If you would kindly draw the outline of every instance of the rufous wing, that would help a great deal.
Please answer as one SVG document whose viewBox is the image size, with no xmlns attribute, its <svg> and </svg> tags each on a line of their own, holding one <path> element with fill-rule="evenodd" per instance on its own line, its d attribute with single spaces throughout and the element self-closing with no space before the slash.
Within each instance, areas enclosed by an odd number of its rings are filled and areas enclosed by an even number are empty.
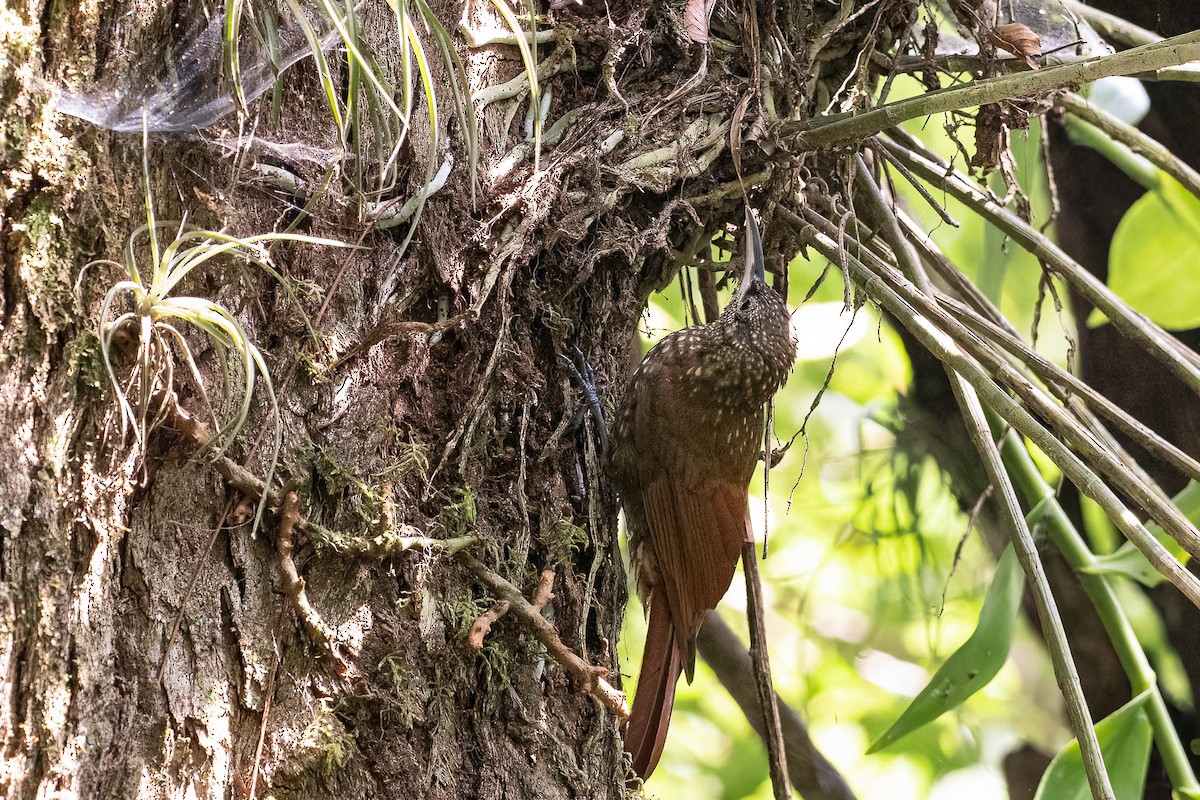
<svg viewBox="0 0 1200 800">
<path fill-rule="evenodd" d="M 644 487 L 643 496 L 650 538 L 656 560 L 659 580 L 664 587 L 684 672 L 690 682 L 694 674 L 696 636 L 704 614 L 715 607 L 729 588 L 745 540 L 749 536 L 748 505 L 748 487 L 720 479 L 711 478 L 688 485 L 670 475 L 661 474 Z"/>
</svg>

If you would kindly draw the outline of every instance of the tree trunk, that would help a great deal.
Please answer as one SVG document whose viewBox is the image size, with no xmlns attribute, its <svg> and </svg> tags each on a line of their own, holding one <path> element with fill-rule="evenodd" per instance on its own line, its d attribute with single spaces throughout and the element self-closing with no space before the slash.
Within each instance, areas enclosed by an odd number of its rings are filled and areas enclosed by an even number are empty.
<svg viewBox="0 0 1200 800">
<path fill-rule="evenodd" d="M 615 406 L 646 297 L 728 224 L 743 219 L 743 174 L 765 209 L 820 173 L 836 188 L 836 160 L 796 158 L 775 137 L 778 126 L 861 96 L 873 47 L 885 51 L 916 22 L 913 0 L 884 0 L 850 16 L 806 0 L 750 0 L 720 5 L 712 21 L 724 44 L 706 49 L 689 41 L 684 4 L 604 3 L 554 10 L 555 34 L 533 53 L 548 111 L 539 164 L 521 134 L 525 94 L 481 93 L 521 75 L 522 60 L 513 44 L 468 46 L 454 28 L 506 30 L 490 3 L 430 2 L 453 36 L 480 113 L 479 187 L 473 188 L 462 123 L 449 113 L 452 75 L 437 57 L 427 59 L 442 111 L 431 128 L 415 71 L 412 128 L 393 155 L 385 128 L 363 107 L 346 156 L 312 58 L 283 74 L 278 119 L 271 94 L 213 125 L 205 116 L 223 66 L 221 14 L 243 7 L 242 43 L 260 41 L 257 64 L 242 51 L 242 75 L 269 76 L 270 13 L 260 3 L 214 4 L 207 23 L 187 1 L 112 0 L 109 4 L 32 0 L 0 14 L 2 292 L 0 298 L 0 629 L 0 788 L 11 799 L 70 792 L 85 797 L 228 797 L 613 798 L 626 796 L 623 745 L 614 715 L 582 690 L 514 614 L 497 621 L 476 652 L 467 631 L 494 603 L 478 569 L 492 570 L 531 597 L 544 568 L 556 571 L 547 617 L 567 647 L 619 683 L 616 643 L 626 594 L 614 510 L 591 417 L 566 359 L 580 352 L 594 369 L 603 407 Z M 283 434 L 278 471 L 270 470 L 275 415 L 260 381 L 247 426 L 220 460 L 198 450 L 196 420 L 230 420 L 239 399 L 222 395 L 226 345 L 179 320 L 151 350 L 139 350 L 136 324 L 112 333 L 116 380 L 155 401 L 143 443 L 129 434 L 102 354 L 104 297 L 130 271 L 120 265 L 127 240 L 146 219 L 147 185 L 157 220 L 178 220 L 243 237 L 286 229 L 363 245 L 354 251 L 285 241 L 264 245 L 289 290 L 245 262 L 212 259 L 170 291 L 229 308 L 269 366 Z M 435 167 L 454 154 L 449 180 L 428 201 L 414 233 L 369 222 L 354 183 L 397 164 L 395 182 L 368 198 L 398 208 L 428 181 L 426 148 L 436 140 Z M 390 79 L 403 82 L 404 32 L 383 0 L 357 5 L 362 47 Z M 467 560 L 436 546 L 381 553 L 397 537 L 474 540 Z M 342 113 L 356 77 L 338 45 L 328 57 Z M 51 112 L 53 84 L 77 91 L 66 105 L 98 126 Z M 768 253 L 796 252 L 794 233 L 766 225 Z M 275 479 L 261 527 L 254 520 L 254 480 Z M 418 19 L 411 34 L 435 54 L 431 27 Z M 138 246 L 135 259 L 148 275 L 150 248 Z M 163 63 L 173 41 L 195 45 Z M 141 125 L 157 130 L 148 137 L 144 182 Z M 109 316 L 134 311 L 123 293 Z M 295 491 L 300 522 L 282 498 Z M 201 124 L 201 135 L 166 134 Z"/>
<path fill-rule="evenodd" d="M 2 265 L 0 379 L 0 563 L 0 792 L 6 797 L 245 797 L 328 797 L 499 798 L 624 797 L 623 750 L 615 718 L 549 659 L 543 646 L 512 618 L 499 621 L 476 653 L 466 633 L 492 598 L 454 556 L 417 550 L 381 560 L 353 559 L 300 537 L 294 558 L 310 599 L 350 667 L 343 674 L 298 622 L 294 594 L 282 591 L 276 514 L 252 532 L 253 503 L 228 486 L 195 445 L 165 425 L 150 433 L 144 457 L 123 430 L 99 348 L 99 303 L 122 272 L 93 258 L 120 259 L 126 238 L 145 219 L 141 136 L 109 132 L 50 112 L 38 77 L 83 87 L 129 67 L 128 53 L 176 33 L 186 4 L 32 2 L 0 14 L 3 109 Z M 285 432 L 279 476 L 298 492 L 306 519 L 356 538 L 398 531 L 436 537 L 475 534 L 472 553 L 530 595 L 543 567 L 555 568 L 554 599 L 545 611 L 565 643 L 588 662 L 617 670 L 616 643 L 625 595 L 613 507 L 587 427 L 579 426 L 580 393 L 558 355 L 574 342 L 592 357 L 605 398 L 622 369 L 644 298 L 630 251 L 598 259 L 589 272 L 528 245 L 537 230 L 493 183 L 473 205 L 464 169 L 429 203 L 412 248 L 399 262 L 402 237 L 371 230 L 357 252 L 289 243 L 272 246 L 274 262 L 291 282 L 326 289 L 328 297 L 300 294 L 300 304 L 325 337 L 319 347 L 308 338 L 296 304 L 269 278 L 226 262 L 187 278 L 179 293 L 214 298 L 236 312 L 270 365 Z M 283 227 L 296 213 L 246 177 L 252 161 L 300 171 L 311 192 L 323 170 L 254 144 L 234 159 L 222 143 L 238 137 L 236 117 L 198 137 L 150 136 L 147 157 L 156 215 L 247 236 Z M 265 100 L 251 108 L 259 139 L 337 150 L 310 61 L 287 74 L 282 119 L 270 123 Z M 353 242 L 365 231 L 353 200 L 333 189 L 321 197 L 303 232 Z M 226 455 L 266 476 L 272 419 L 260 388 L 247 430 Z M 439 335 L 404 328 L 336 367 L 333 359 L 388 321 L 436 322 L 441 316 L 462 319 Z M 203 336 L 183 330 L 219 417 L 233 405 L 220 399 L 220 361 Z M 369 4 L 362 17 L 381 54 L 395 54 L 394 23 L 383 4 Z M 183 408 L 204 419 L 205 405 L 176 348 L 174 387 Z M 494 49 L 478 84 L 498 83 L 519 70 L 515 49 Z M 485 115 L 492 161 L 511 146 L 500 105 Z M 407 193 L 423 182 L 420 143 L 405 146 Z M 517 228 L 511 259 L 494 257 L 505 224 Z M 132 356 L 117 354 L 116 374 L 128 377 Z M 429 137 L 416 114 L 412 143 Z M 456 19 L 461 8 L 440 7 L 442 19 Z"/>
</svg>

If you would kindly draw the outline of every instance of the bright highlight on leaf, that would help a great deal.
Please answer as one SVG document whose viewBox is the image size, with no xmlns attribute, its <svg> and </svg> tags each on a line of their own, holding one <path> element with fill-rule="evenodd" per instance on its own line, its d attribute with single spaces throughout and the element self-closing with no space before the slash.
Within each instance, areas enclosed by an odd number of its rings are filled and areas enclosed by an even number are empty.
<svg viewBox="0 0 1200 800">
<path fill-rule="evenodd" d="M 1200 293 L 1200 201 L 1172 178 L 1162 174 L 1157 190 L 1149 191 L 1132 206 L 1119 223 L 1110 248 L 1108 286 L 1135 309 L 1168 330 L 1184 330 L 1200 326 L 1200 305 L 1195 302 Z M 1104 316 L 1096 310 L 1088 318 L 1088 327 L 1096 327 L 1104 322 Z"/>
<path fill-rule="evenodd" d="M 1117 800 L 1141 800 L 1149 761 L 1152 732 L 1145 708 L 1150 693 L 1143 692 L 1113 714 L 1096 724 L 1095 730 L 1107 771 Z M 1073 740 L 1054 758 L 1043 777 L 1034 800 L 1089 800 L 1092 796 L 1084 771 L 1078 742 Z"/>
<path fill-rule="evenodd" d="M 1023 573 L 1011 545 L 1005 549 L 987 593 L 976 630 L 945 662 L 896 722 L 869 747 L 868 754 L 879 751 L 959 705 L 988 683 L 999 671 L 1008 657 L 1025 582 Z"/>
</svg>

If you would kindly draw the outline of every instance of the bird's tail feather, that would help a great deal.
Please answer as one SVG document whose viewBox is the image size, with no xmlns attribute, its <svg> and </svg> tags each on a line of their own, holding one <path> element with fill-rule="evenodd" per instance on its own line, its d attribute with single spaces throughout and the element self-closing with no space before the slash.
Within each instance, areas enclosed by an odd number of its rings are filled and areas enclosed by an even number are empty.
<svg viewBox="0 0 1200 800">
<path fill-rule="evenodd" d="M 644 780 L 653 772 L 662 753 L 673 707 L 676 685 L 681 672 L 680 654 L 675 643 L 674 628 L 668 607 L 665 589 L 661 585 L 656 587 L 651 598 L 649 626 L 644 647 L 643 660 L 625 739 L 626 750 L 631 754 L 634 771 Z"/>
</svg>

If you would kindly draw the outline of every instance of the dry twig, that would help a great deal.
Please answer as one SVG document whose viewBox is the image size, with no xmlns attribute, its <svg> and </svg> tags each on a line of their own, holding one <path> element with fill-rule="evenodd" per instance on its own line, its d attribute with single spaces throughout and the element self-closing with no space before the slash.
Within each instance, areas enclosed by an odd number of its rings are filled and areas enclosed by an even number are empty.
<svg viewBox="0 0 1200 800">
<path fill-rule="evenodd" d="M 776 800 L 783 800 L 791 796 L 791 788 L 785 761 L 785 745 L 777 700 L 773 687 L 768 656 L 764 617 L 765 613 L 760 576 L 757 566 L 757 555 L 754 539 L 749 539 L 743 544 L 742 559 L 747 591 L 747 611 L 751 640 L 751 654 L 762 722 L 762 735 L 768 755 L 770 777 Z"/>
<path fill-rule="evenodd" d="M 510 603 L 506 601 L 499 601 L 491 606 L 488 611 L 478 617 L 472 625 L 468 638 L 468 643 L 471 648 L 478 651 L 482 650 L 484 638 L 490 631 L 493 624 L 505 616 L 510 609 Z"/>
<path fill-rule="evenodd" d="M 326 624 L 307 596 L 305 581 L 299 575 L 292 555 L 294 532 L 300 517 L 298 509 L 298 497 L 295 491 L 288 491 L 284 497 L 281 511 L 277 547 L 281 577 L 281 589 L 291 600 L 309 637 L 333 663 L 339 675 L 345 675 L 350 671 L 351 665 L 342 652 L 343 647 L 337 640 L 335 632 Z"/>
<path fill-rule="evenodd" d="M 764 737 L 763 718 L 750 654 L 735 635 L 714 610 L 706 615 L 697 640 L 698 649 L 705 662 L 712 668 L 720 682 L 739 706 L 747 720 L 760 737 Z M 855 800 L 855 795 L 835 766 L 828 761 L 816 747 L 799 715 L 776 696 L 781 720 L 788 776 L 798 793 L 807 800 Z"/>
<path fill-rule="evenodd" d="M 489 610 L 475 620 L 472 626 L 468 639 L 469 645 L 476 650 L 481 650 L 483 646 L 483 641 L 493 625 L 507 614 L 512 606 L 508 600 L 501 600 L 493 605 Z M 534 609 L 540 613 L 553 597 L 552 591 L 555 572 L 552 568 L 547 568 L 542 571 L 532 605 Z"/>
<path fill-rule="evenodd" d="M 371 538 L 358 537 L 336 532 L 311 521 L 298 514 L 293 526 L 319 545 L 328 547 L 338 553 L 368 560 L 375 560 L 397 555 L 407 550 L 417 548 L 443 551 L 451 555 L 475 543 L 476 537 L 470 535 L 447 539 L 438 539 L 422 535 L 417 529 L 404 525 Z M 223 455 L 209 461 L 229 485 L 251 498 L 267 503 L 270 508 L 281 508 L 285 499 L 277 492 L 271 490 L 249 470 Z M 188 439 L 199 453 L 211 446 L 212 435 L 207 426 L 178 404 L 172 393 L 167 406 L 166 423 L 178 433 Z"/>
<path fill-rule="evenodd" d="M 350 361 L 361 357 L 376 345 L 392 337 L 414 334 L 425 334 L 430 337 L 449 331 L 466 322 L 473 320 L 476 315 L 472 312 L 465 312 L 434 323 L 428 323 L 408 320 L 382 322 L 366 334 L 361 341 L 337 358 L 327 369 L 331 373 Z"/>
<path fill-rule="evenodd" d="M 540 610 L 527 600 L 518 588 L 469 554 L 459 553 L 458 558 L 474 575 L 503 601 L 509 603 L 509 609 L 547 649 L 550 656 L 574 678 L 583 691 L 593 694 L 619 719 L 626 719 L 629 715 L 629 707 L 624 694 L 609 683 L 604 676 L 611 671 L 604 667 L 589 665 L 563 643 L 553 625 L 541 615 Z M 547 572 L 554 573 L 548 570 L 543 572 L 543 585 Z M 544 593 L 539 587 L 538 598 Z M 545 603 L 551 598 L 546 595 Z"/>
</svg>

